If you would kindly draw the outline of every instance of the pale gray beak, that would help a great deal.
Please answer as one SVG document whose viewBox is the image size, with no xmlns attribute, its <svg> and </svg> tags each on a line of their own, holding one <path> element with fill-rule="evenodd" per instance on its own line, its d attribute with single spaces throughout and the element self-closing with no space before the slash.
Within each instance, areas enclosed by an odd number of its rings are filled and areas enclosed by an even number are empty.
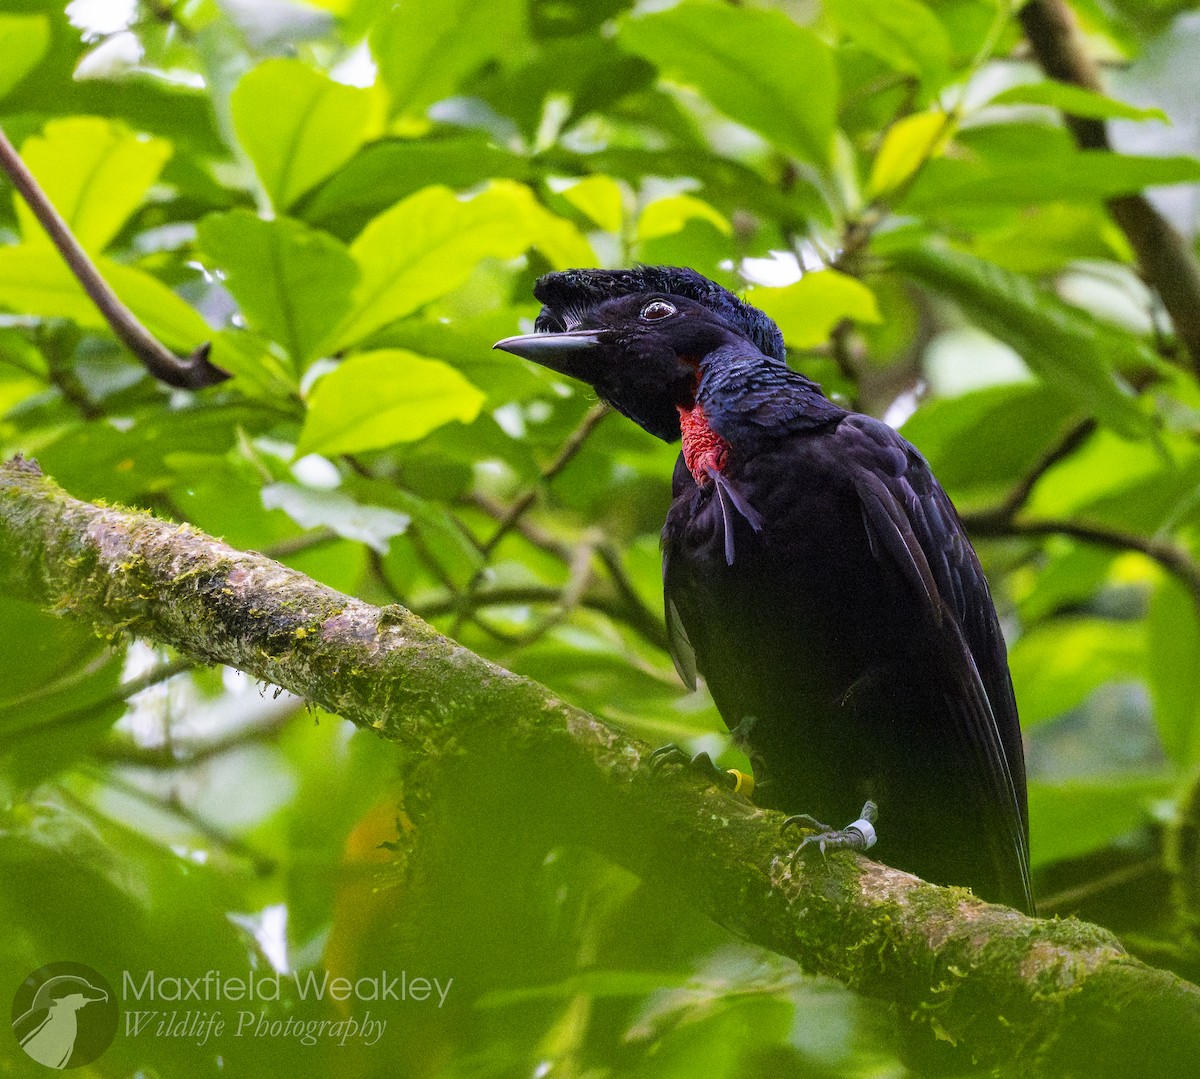
<svg viewBox="0 0 1200 1079">
<path fill-rule="evenodd" d="M 510 337 L 496 343 L 493 347 L 532 361 L 567 376 L 591 383 L 600 357 L 592 352 L 600 343 L 601 331 L 591 330 L 554 333 L 535 333 Z"/>
</svg>

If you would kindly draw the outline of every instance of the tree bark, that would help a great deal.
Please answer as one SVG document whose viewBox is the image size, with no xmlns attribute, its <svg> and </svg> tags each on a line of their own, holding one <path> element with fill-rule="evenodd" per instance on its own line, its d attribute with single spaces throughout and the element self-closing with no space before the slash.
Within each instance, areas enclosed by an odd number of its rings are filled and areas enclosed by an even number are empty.
<svg viewBox="0 0 1200 1079">
<path fill-rule="evenodd" d="M 533 810 L 555 821 L 556 829 L 635 872 L 664 881 L 732 932 L 871 996 L 894 1001 L 972 1051 L 979 1062 L 1018 1076 L 1179 1076 L 1200 1058 L 1200 988 L 1130 957 L 1108 931 L 1083 922 L 1038 920 L 976 899 L 963 889 L 939 887 L 853 854 L 793 859 L 778 816 L 683 773 L 656 775 L 645 765 L 648 748 L 540 687 L 466 650 L 399 606 L 377 608 L 337 592 L 259 554 L 239 551 L 186 525 L 175 525 L 139 512 L 87 504 L 69 497 L 29 460 L 0 464 L 0 589 L 90 623 L 100 634 L 144 636 L 203 662 L 224 663 L 295 692 L 388 739 L 414 747 L 430 766 L 485 753 L 501 767 L 544 770 L 554 781 L 526 785 Z"/>
</svg>

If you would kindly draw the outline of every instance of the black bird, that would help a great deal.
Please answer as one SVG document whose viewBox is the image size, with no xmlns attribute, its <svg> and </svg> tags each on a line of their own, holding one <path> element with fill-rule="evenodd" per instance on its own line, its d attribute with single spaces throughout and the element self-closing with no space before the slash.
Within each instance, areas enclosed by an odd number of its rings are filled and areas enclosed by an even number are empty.
<svg viewBox="0 0 1200 1079">
<path fill-rule="evenodd" d="M 689 686 L 701 672 L 726 723 L 753 763 L 756 804 L 833 821 L 851 819 L 865 798 L 880 804 L 887 824 L 877 852 L 883 861 L 934 882 L 970 886 L 979 896 L 1032 912 L 1023 751 L 1004 643 L 984 574 L 953 506 L 917 450 L 881 421 L 837 407 L 813 382 L 785 365 L 782 338 L 771 319 L 692 270 L 648 266 L 630 271 L 575 270 L 545 275 L 533 290 L 543 305 L 534 334 L 506 339 L 495 346 L 590 384 L 612 406 L 664 441 L 683 440 L 663 535 L 666 616 L 675 664 Z"/>
</svg>

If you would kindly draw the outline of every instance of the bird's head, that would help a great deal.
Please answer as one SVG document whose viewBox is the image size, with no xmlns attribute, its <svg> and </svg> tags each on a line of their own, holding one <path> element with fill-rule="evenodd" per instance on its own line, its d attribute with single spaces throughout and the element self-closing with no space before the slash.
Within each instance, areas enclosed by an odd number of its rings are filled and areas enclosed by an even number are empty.
<svg viewBox="0 0 1200 1079">
<path fill-rule="evenodd" d="M 627 271 L 579 270 L 548 274 L 537 281 L 534 292 L 544 305 L 535 323 L 536 333 L 507 338 L 494 346 L 591 385 L 603 400 L 658 437 L 670 442 L 680 438 L 679 408 L 693 405 L 702 359 L 722 345 L 748 341 L 773 360 L 782 360 L 783 344 L 778 329 L 769 318 L 695 271 L 669 267 L 646 267 Z"/>
</svg>

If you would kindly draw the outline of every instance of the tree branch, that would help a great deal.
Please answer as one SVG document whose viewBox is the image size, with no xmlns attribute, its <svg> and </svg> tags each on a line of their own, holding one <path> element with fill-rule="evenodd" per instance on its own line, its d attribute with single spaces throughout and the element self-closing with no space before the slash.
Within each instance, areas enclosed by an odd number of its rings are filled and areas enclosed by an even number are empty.
<svg viewBox="0 0 1200 1079">
<path fill-rule="evenodd" d="M 198 389 L 218 384 L 231 376 L 209 361 L 209 343 L 202 344 L 187 359 L 181 359 L 163 345 L 137 318 L 107 283 L 48 198 L 11 143 L 0 128 L 0 165 L 48 234 L 70 269 L 106 320 L 114 333 L 153 376 L 168 385 L 179 388 Z"/>
<path fill-rule="evenodd" d="M 1200 989 L 1131 958 L 1107 931 L 1078 921 L 1039 921 L 849 854 L 793 861 L 777 814 L 763 811 L 686 773 L 658 776 L 644 765 L 648 747 L 448 640 L 399 605 L 377 608 L 340 594 L 258 554 L 238 551 L 195 530 L 137 513 L 71 499 L 29 461 L 0 464 L 0 588 L 90 623 L 103 634 L 131 633 L 169 644 L 198 661 L 226 663 L 291 690 L 393 741 L 413 746 L 431 766 L 485 755 L 498 768 L 537 765 L 555 781 L 526 784 L 531 808 L 573 841 L 587 844 L 636 873 L 667 883 L 732 932 L 870 995 L 895 1001 L 970 1048 L 981 1063 L 1024 1075 L 1175 1077 L 1200 1056 Z"/>
<path fill-rule="evenodd" d="M 1157 291 L 1196 370 L 1200 373 L 1200 263 L 1189 244 L 1142 194 L 1117 196 L 1107 201 L 1109 211 L 1135 251 L 1143 276 Z M 1072 12 L 1064 0 L 1030 0 L 1020 10 L 1019 19 L 1038 63 L 1052 79 L 1102 93 L 1103 87 L 1096 64 L 1088 54 Z M 1107 150 L 1111 148 L 1104 121 L 1068 115 L 1064 117 L 1080 148 L 1087 150 Z"/>
</svg>

